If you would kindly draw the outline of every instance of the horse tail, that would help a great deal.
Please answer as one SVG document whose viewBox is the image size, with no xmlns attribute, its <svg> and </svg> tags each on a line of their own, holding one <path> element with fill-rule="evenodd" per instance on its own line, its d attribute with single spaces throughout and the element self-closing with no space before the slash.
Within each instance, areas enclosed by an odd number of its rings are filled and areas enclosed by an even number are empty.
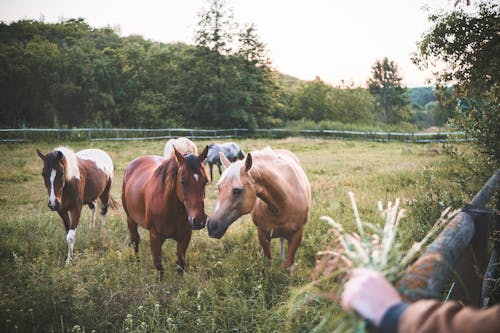
<svg viewBox="0 0 500 333">
<path fill-rule="evenodd" d="M 109 203 L 108 203 L 110 207 L 114 210 L 117 210 L 121 207 L 120 206 L 119 202 L 114 199 L 110 194 L 109 197 Z"/>
</svg>

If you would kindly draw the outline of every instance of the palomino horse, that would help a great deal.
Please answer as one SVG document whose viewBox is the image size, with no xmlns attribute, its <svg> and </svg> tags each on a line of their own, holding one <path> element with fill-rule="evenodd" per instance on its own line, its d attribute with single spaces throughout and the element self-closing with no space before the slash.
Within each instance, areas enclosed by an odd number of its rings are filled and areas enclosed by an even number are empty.
<svg viewBox="0 0 500 333">
<path fill-rule="evenodd" d="M 138 225 L 148 230 L 150 235 L 150 246 L 155 268 L 163 275 L 163 267 L 161 261 L 161 251 L 163 242 L 168 238 L 173 238 L 177 243 L 177 272 L 183 273 L 185 265 L 185 254 L 191 238 L 192 230 L 204 229 L 207 216 L 204 209 L 205 186 L 208 181 L 205 169 L 202 165 L 208 150 L 208 145 L 199 156 L 191 154 L 184 155 L 174 147 L 174 156 L 168 159 L 158 156 L 145 156 L 137 158 L 128 165 L 124 173 L 122 193 L 122 202 L 127 215 L 127 222 L 135 252 L 137 255 L 140 240 L 138 230 Z"/>
<path fill-rule="evenodd" d="M 169 158 L 173 156 L 174 154 L 173 149 L 174 145 L 180 153 L 181 152 L 184 156 L 190 153 L 194 155 L 198 155 L 197 147 L 196 146 L 193 141 L 185 137 L 180 137 L 176 139 L 172 139 L 168 140 L 165 146 L 164 151 L 164 156 L 165 158 Z"/>
<path fill-rule="evenodd" d="M 67 236 L 68 249 L 67 262 L 71 262 L 76 236 L 76 229 L 78 225 L 83 205 L 87 205 L 92 209 L 91 225 L 94 226 L 95 202 L 99 198 L 101 205 L 101 225 L 103 225 L 109 204 L 114 205 L 114 202 L 110 195 L 114 169 L 113 161 L 107 153 L 99 149 L 84 149 L 75 154 L 71 149 L 64 147 L 59 147 L 44 156 L 37 148 L 38 155 L 44 162 L 42 174 L 49 196 L 48 207 L 53 211 L 57 211 L 63 221 Z"/>
<path fill-rule="evenodd" d="M 274 150 L 268 147 L 260 151 L 248 153 L 245 159 L 237 161 L 232 164 L 220 153 L 221 161 L 226 168 L 218 183 L 219 199 L 214 210 L 207 223 L 208 232 L 210 237 L 221 238 L 232 223 L 242 215 L 250 213 L 253 221 L 257 228 L 259 241 L 267 258 L 271 259 L 271 238 L 280 237 L 281 243 L 280 257 L 284 260 L 284 251 L 283 242 L 286 238 L 288 242 L 288 252 L 285 267 L 291 275 L 297 266 L 294 262 L 295 253 L 302 240 L 304 226 L 307 221 L 311 200 L 311 193 L 309 181 L 299 162 L 298 158 L 290 151 L 280 149 Z"/>
<path fill-rule="evenodd" d="M 221 151 L 230 162 L 234 162 L 239 159 L 244 159 L 244 153 L 236 143 L 232 142 L 228 142 L 221 144 L 214 143 L 209 146 L 209 149 L 206 162 L 209 164 L 210 174 L 210 181 L 214 180 L 213 179 L 213 166 L 216 165 L 218 166 L 219 174 L 220 176 L 222 174 L 221 169 L 220 155 Z"/>
</svg>

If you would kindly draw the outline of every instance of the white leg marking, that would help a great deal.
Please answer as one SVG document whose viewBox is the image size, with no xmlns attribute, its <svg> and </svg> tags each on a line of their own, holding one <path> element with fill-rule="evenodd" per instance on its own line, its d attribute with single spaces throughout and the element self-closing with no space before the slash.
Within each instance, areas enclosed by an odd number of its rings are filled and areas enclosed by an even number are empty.
<svg viewBox="0 0 500 333">
<path fill-rule="evenodd" d="M 70 229 L 67 234 L 68 252 L 67 260 L 66 261 L 67 263 L 71 262 L 72 258 L 73 251 L 75 242 L 76 242 L 76 233 L 74 229 Z"/>
<path fill-rule="evenodd" d="M 285 260 L 284 242 L 284 238 L 282 237 L 280 237 L 280 256 L 281 260 Z"/>
<path fill-rule="evenodd" d="M 49 202 L 51 206 L 54 206 L 55 204 L 56 196 L 55 198 L 54 186 L 54 182 L 56 174 L 56 170 L 52 169 L 50 177 L 50 184 L 51 188 L 50 189 Z"/>
<path fill-rule="evenodd" d="M 292 265 L 286 268 L 287 271 L 289 275 L 293 275 L 293 274 L 295 271 L 298 265 L 297 263 L 293 263 Z"/>
<path fill-rule="evenodd" d="M 95 211 L 96 209 L 95 204 L 93 209 L 91 209 L 91 227 L 94 228 L 95 226 L 94 219 L 95 221 Z"/>
<path fill-rule="evenodd" d="M 101 227 L 105 225 L 105 216 L 104 214 L 100 214 L 100 221 Z"/>
</svg>

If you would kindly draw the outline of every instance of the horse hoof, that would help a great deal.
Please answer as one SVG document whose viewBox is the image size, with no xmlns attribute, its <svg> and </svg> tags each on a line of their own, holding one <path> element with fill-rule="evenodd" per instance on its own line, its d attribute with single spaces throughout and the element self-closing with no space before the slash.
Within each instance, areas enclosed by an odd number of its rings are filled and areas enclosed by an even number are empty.
<svg viewBox="0 0 500 333">
<path fill-rule="evenodd" d="M 297 267 L 297 263 L 295 263 L 293 264 L 288 267 L 286 267 L 286 270 L 289 276 L 292 276 L 295 271 Z"/>
<path fill-rule="evenodd" d="M 184 268 L 178 265 L 176 265 L 176 270 L 179 275 L 183 275 L 185 271 Z"/>
</svg>

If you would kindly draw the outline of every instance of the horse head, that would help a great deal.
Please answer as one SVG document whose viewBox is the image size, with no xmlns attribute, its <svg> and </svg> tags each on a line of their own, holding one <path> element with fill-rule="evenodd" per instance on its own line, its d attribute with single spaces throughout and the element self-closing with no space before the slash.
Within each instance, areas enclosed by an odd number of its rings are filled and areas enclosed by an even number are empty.
<svg viewBox="0 0 500 333">
<path fill-rule="evenodd" d="M 198 156 L 191 154 L 183 155 L 174 145 L 174 158 L 177 160 L 178 168 L 176 183 L 176 194 L 179 201 L 183 203 L 187 212 L 189 221 L 193 230 L 198 230 L 205 227 L 207 216 L 204 209 L 205 187 L 208 181 L 208 178 L 205 169 L 201 163 L 207 158 L 208 146 L 204 149 L 202 153 Z"/>
<path fill-rule="evenodd" d="M 62 203 L 62 194 L 66 179 L 65 173 L 66 165 L 66 160 L 63 154 L 60 150 L 55 150 L 45 155 L 37 148 L 37 153 L 44 163 L 42 174 L 49 197 L 48 206 L 52 211 L 57 211 L 60 207 Z"/>
<path fill-rule="evenodd" d="M 231 164 L 224 154 L 220 152 L 220 158 L 222 163 L 226 169 L 218 183 L 219 198 L 215 208 L 208 221 L 207 225 L 209 236 L 216 238 L 221 238 L 232 223 L 241 216 L 248 213 L 253 209 L 256 199 L 256 191 L 255 182 L 249 172 L 252 167 L 252 156 L 249 152 L 244 160 L 239 160 Z"/>
</svg>

